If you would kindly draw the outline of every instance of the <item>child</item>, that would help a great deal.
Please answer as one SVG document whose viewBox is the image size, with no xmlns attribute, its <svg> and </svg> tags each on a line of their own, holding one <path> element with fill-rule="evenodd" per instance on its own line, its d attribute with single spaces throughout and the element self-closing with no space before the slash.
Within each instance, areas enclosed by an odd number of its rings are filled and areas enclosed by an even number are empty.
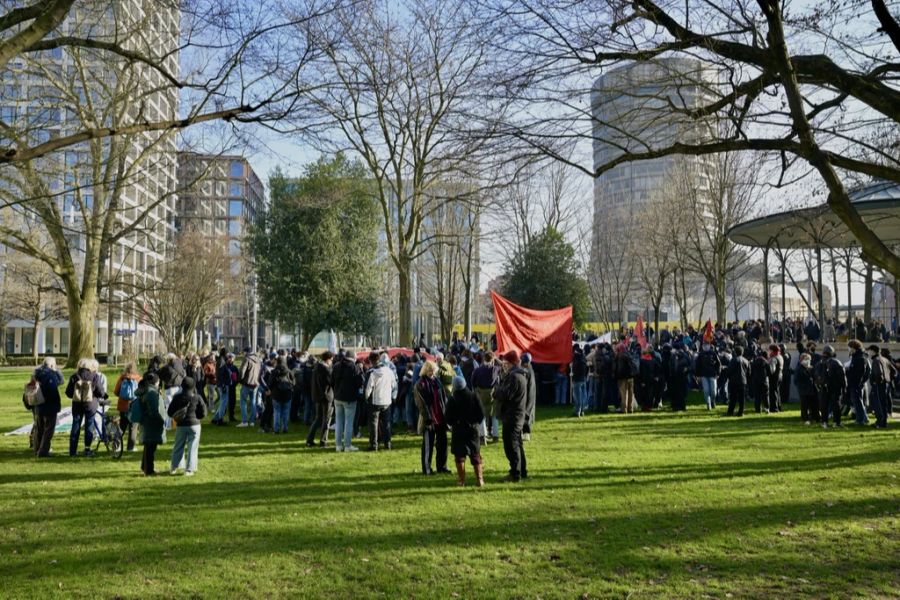
<svg viewBox="0 0 900 600">
<path fill-rule="evenodd" d="M 484 412 L 480 401 L 473 391 L 467 388 L 466 380 L 460 376 L 455 376 L 452 383 L 453 393 L 447 405 L 446 416 L 448 423 L 452 427 L 451 450 L 455 458 L 458 477 L 458 485 L 465 486 L 465 462 L 467 457 L 471 460 L 477 479 L 478 488 L 484 486 L 482 458 L 480 454 L 480 439 L 479 426 L 484 418 Z"/>
</svg>

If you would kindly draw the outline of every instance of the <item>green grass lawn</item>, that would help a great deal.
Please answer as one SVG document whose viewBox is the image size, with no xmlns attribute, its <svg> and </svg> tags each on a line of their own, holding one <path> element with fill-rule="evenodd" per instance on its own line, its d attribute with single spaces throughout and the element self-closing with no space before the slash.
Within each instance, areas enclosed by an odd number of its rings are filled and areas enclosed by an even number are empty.
<svg viewBox="0 0 900 600">
<path fill-rule="evenodd" d="M 826 598 L 898 598 L 900 588 L 900 422 L 885 432 L 852 428 L 825 431 L 799 424 L 798 412 L 730 419 L 693 405 L 686 414 L 663 413 L 569 418 L 566 410 L 540 410 L 534 440 L 526 445 L 531 479 L 518 485 L 500 484 L 506 465 L 501 445 L 485 448 L 487 488 L 457 488 L 452 476 L 419 476 L 419 438 L 401 434 L 392 452 L 344 454 L 304 447 L 304 430 L 277 437 L 246 429 L 203 427 L 199 471 L 196 477 L 139 477 L 140 453 L 126 454 L 122 460 L 58 457 L 40 462 L 28 454 L 26 438 L 0 436 L 0 598 L 448 598 Z M 7 432 L 30 419 L 20 402 L 23 371 L 0 371 L 0 432 Z M 157 454 L 157 470 L 166 470 L 172 436 Z M 67 438 L 53 443 L 58 456 L 67 454 Z"/>
</svg>

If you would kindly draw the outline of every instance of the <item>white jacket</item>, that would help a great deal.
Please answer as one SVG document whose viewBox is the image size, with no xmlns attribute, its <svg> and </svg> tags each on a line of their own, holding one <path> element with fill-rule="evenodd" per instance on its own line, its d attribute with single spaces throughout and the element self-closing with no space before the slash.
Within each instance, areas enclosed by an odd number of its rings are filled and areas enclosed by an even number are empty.
<svg viewBox="0 0 900 600">
<path fill-rule="evenodd" d="M 365 396 L 374 406 L 390 406 L 394 398 L 396 398 L 398 388 L 397 377 L 388 365 L 383 364 L 372 370 L 368 379 L 365 390 Z"/>
</svg>

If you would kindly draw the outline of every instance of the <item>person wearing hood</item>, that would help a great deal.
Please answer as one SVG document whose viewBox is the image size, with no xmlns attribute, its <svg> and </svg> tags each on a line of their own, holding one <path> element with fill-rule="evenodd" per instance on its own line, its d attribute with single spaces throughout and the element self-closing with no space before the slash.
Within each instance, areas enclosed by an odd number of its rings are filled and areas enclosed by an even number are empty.
<svg viewBox="0 0 900 600">
<path fill-rule="evenodd" d="M 468 387 L 472 389 L 473 385 L 472 383 L 474 370 L 477 366 L 470 349 L 466 348 L 461 352 L 459 367 Z"/>
<path fill-rule="evenodd" d="M 201 420 L 207 415 L 207 407 L 206 403 L 196 390 L 196 384 L 193 378 L 185 377 L 182 382 L 181 391 L 174 397 L 167 410 L 168 416 L 176 422 L 176 431 L 171 460 L 170 473 L 174 476 L 183 462 L 185 470 L 185 476 L 193 476 L 197 469 L 198 461 L 199 444 L 201 429 Z"/>
<path fill-rule="evenodd" d="M 833 417 L 836 428 L 842 428 L 841 420 L 842 412 L 841 400 L 848 388 L 847 376 L 843 365 L 840 360 L 835 357 L 835 352 L 832 346 L 826 345 L 822 351 L 822 358 L 814 369 L 814 380 L 819 393 L 819 413 L 823 429 L 827 429 L 829 417 Z"/>
<path fill-rule="evenodd" d="M 217 425 L 225 425 L 226 409 L 228 413 L 229 422 L 235 422 L 236 392 L 237 386 L 239 379 L 239 372 L 234 363 L 235 356 L 231 353 L 226 353 L 225 357 L 217 371 L 217 381 L 220 387 L 220 391 L 219 395 L 220 399 L 218 408 L 211 422 Z"/>
<path fill-rule="evenodd" d="M 708 410 L 712 410 L 716 408 L 718 378 L 721 370 L 721 361 L 716 351 L 712 345 L 708 343 L 704 343 L 700 352 L 696 358 L 696 374 L 700 381 L 702 393 Z"/>
<path fill-rule="evenodd" d="M 438 370 L 437 377 L 444 389 L 445 396 L 449 397 L 452 392 L 452 384 L 453 378 L 457 376 L 454 366 L 449 360 L 445 358 L 443 353 L 439 352 L 435 355 L 436 363 Z"/>
<path fill-rule="evenodd" d="M 817 392 L 814 379 L 814 369 L 811 355 L 807 353 L 802 353 L 797 366 L 794 370 L 794 381 L 797 388 L 800 400 L 800 404 L 801 420 L 807 425 L 811 425 L 812 422 L 819 421 Z"/>
<path fill-rule="evenodd" d="M 465 379 L 461 377 L 456 377 L 453 382 L 453 393 L 447 404 L 446 413 L 448 423 L 452 430 L 451 443 L 451 451 L 455 459 L 459 486 L 465 486 L 465 462 L 468 457 L 476 474 L 478 487 L 483 487 L 484 483 L 483 474 L 483 463 L 480 451 L 480 433 L 479 428 L 484 419 L 484 411 L 477 396 L 469 387 Z"/>
<path fill-rule="evenodd" d="M 501 357 L 503 374 L 494 392 L 494 399 L 498 404 L 502 427 L 502 434 L 505 454 L 509 462 L 509 473 L 503 481 L 510 482 L 517 482 L 528 476 L 527 465 L 522 436 L 527 412 L 528 385 L 526 371 L 520 366 L 520 358 L 515 349 L 507 352 Z"/>
<path fill-rule="evenodd" d="M 247 346 L 244 350 L 244 359 L 239 372 L 239 381 L 241 384 L 240 401 L 241 417 L 241 422 L 237 427 L 250 427 L 255 425 L 256 417 L 256 391 L 258 386 L 262 368 L 259 356 L 251 350 L 253 349 Z"/>
<path fill-rule="evenodd" d="M 332 382 L 334 394 L 335 418 L 335 438 L 337 451 L 345 451 L 352 452 L 358 450 L 350 443 L 355 432 L 360 393 L 364 385 L 363 372 L 351 351 L 345 350 L 339 353 L 339 359 L 332 369 Z"/>
<path fill-rule="evenodd" d="M 295 387 L 294 373 L 288 368 L 286 356 L 279 356 L 274 367 L 267 375 L 267 390 L 273 410 L 273 432 L 277 434 L 287 433 L 292 409 L 292 403 Z"/>
<path fill-rule="evenodd" d="M 102 379 L 98 373 L 99 364 L 95 359 L 81 358 L 78 363 L 76 371 L 70 378 L 65 391 L 66 396 L 72 400 L 72 415 L 73 419 L 70 434 L 69 456 L 76 456 L 81 430 L 83 423 L 85 432 L 84 439 L 85 447 L 84 456 L 93 456 L 92 446 L 94 437 L 96 415 L 99 408 L 99 400 L 106 396 L 106 390 Z"/>
<path fill-rule="evenodd" d="M 491 394 L 498 380 L 498 369 L 492 352 L 488 351 L 484 354 L 482 364 L 475 369 L 472 379 L 474 390 L 480 401 L 485 415 L 485 420 L 481 425 L 481 442 L 486 443 L 490 440 L 495 441 L 499 440 L 499 423 Z"/>
<path fill-rule="evenodd" d="M 728 372 L 728 403 L 727 416 L 733 416 L 736 406 L 738 410 L 737 416 L 742 417 L 744 414 L 748 383 L 751 377 L 751 367 L 749 362 L 744 357 L 744 348 L 741 346 L 735 346 L 732 357 L 726 368 Z"/>
<path fill-rule="evenodd" d="M 321 354 L 321 359 L 316 364 L 313 370 L 311 380 L 311 395 L 315 408 L 315 417 L 310 427 L 306 442 L 306 447 L 312 447 L 317 433 L 321 427 L 320 447 L 324 447 L 327 441 L 329 426 L 334 408 L 334 394 L 332 380 L 332 365 L 334 356 L 329 350 Z M 353 415 L 350 415 L 350 423 L 352 424 Z M 343 443 L 339 439 L 337 443 Z"/>
<path fill-rule="evenodd" d="M 369 404 L 369 451 L 378 451 L 380 441 L 386 449 L 391 450 L 391 425 L 390 410 L 392 402 L 396 399 L 398 391 L 398 381 L 387 354 L 379 355 L 373 352 L 369 357 L 369 361 L 377 366 L 371 370 L 365 388 L 365 397 Z M 383 437 L 379 436 L 383 432 Z"/>
<path fill-rule="evenodd" d="M 136 393 L 137 401 L 141 404 L 140 434 L 141 442 L 144 447 L 142 458 L 141 469 L 145 476 L 155 476 L 156 472 L 154 467 L 155 453 L 159 444 L 164 443 L 166 438 L 165 429 L 166 412 L 159 393 L 159 377 L 154 373 L 147 373 L 138 385 Z"/>
</svg>

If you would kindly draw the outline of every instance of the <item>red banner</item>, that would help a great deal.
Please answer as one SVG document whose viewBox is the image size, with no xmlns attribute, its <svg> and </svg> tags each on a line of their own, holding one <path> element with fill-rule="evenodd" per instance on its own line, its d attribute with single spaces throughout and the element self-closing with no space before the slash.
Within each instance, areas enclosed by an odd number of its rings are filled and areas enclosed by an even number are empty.
<svg viewBox="0 0 900 600">
<path fill-rule="evenodd" d="M 702 339 L 703 343 L 707 343 L 712 344 L 714 340 L 713 326 L 709 318 L 703 330 Z"/>
<path fill-rule="evenodd" d="M 536 310 L 522 307 L 491 291 L 496 323 L 497 348 L 500 354 L 513 350 L 531 353 L 533 362 L 566 364 L 572 361 L 572 335 L 573 315 L 571 306 L 555 310 Z"/>
<path fill-rule="evenodd" d="M 642 316 L 638 315 L 636 324 L 634 330 L 634 340 L 637 341 L 642 350 L 647 345 L 647 341 L 644 329 L 644 322 Z"/>
</svg>

